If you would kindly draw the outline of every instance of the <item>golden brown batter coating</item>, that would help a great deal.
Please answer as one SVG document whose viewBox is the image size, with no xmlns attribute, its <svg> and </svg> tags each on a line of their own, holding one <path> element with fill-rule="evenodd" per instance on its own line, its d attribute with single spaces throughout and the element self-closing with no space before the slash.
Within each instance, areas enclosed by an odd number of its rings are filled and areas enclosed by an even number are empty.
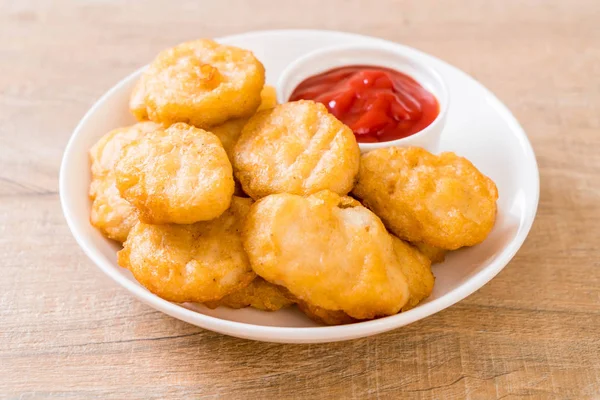
<svg viewBox="0 0 600 400">
<path fill-rule="evenodd" d="M 230 160 L 233 160 L 233 149 L 241 133 L 243 128 L 248 121 L 248 118 L 236 118 L 219 125 L 210 128 L 209 130 L 213 133 L 220 139 L 227 154 Z M 269 109 L 276 107 L 277 101 L 274 87 L 266 85 L 261 93 L 261 103 L 258 111 Z"/>
<path fill-rule="evenodd" d="M 364 204 L 378 215 L 392 232 L 402 239 L 412 242 L 417 242 L 444 249 L 452 250 L 465 246 L 473 246 L 483 241 L 494 226 L 496 216 L 498 192 L 493 181 L 478 171 L 471 162 L 450 152 L 434 155 L 421 148 L 413 147 L 406 148 L 391 147 L 378 149 L 362 155 L 358 180 L 353 192 Z"/>
<path fill-rule="evenodd" d="M 322 191 L 307 197 L 289 194 L 270 195 L 254 204 L 246 220 L 243 236 L 245 248 L 254 271 L 269 282 L 283 286 L 299 299 L 316 306 L 331 310 L 342 310 L 354 318 L 365 319 L 398 313 L 408 300 L 409 294 L 408 285 L 394 250 L 392 240 L 379 218 L 352 198 L 338 195 L 330 191 Z"/>
<path fill-rule="evenodd" d="M 205 302 L 218 300 L 247 286 L 256 276 L 250 267 L 247 256 L 243 248 L 240 234 L 243 223 L 253 200 L 234 197 L 230 208 L 217 219 L 188 225 L 167 224 L 163 225 L 151 225 L 140 222 L 131 230 L 123 249 L 118 254 L 119 265 L 130 270 L 136 279 L 140 283 L 153 293 L 167 300 L 177 302 Z"/>
<path fill-rule="evenodd" d="M 257 109 L 261 101 L 260 94 L 264 84 L 265 76 L 264 66 L 253 56 L 252 52 L 231 46 L 223 45 L 207 39 L 201 39 L 180 44 L 172 48 L 162 51 L 143 73 L 140 81 L 133 90 L 130 102 L 130 109 L 139 120 L 147 117 L 151 120 L 169 125 L 178 122 L 184 122 L 204 129 L 222 123 L 233 118 L 250 117 Z"/>
<path fill-rule="evenodd" d="M 315 322 L 325 325 L 341 325 L 359 322 L 359 320 L 353 318 L 344 312 L 339 310 L 335 311 L 329 310 L 304 302 L 299 302 L 297 306 L 302 312 Z"/>
<path fill-rule="evenodd" d="M 234 150 L 233 162 L 236 176 L 247 194 L 256 199 L 275 193 L 286 193 L 306 195 L 325 189 L 341 194 L 347 194 L 353 186 L 359 165 L 360 151 L 352 131 L 328 112 L 326 108 L 321 104 L 310 101 L 299 101 L 279 105 L 272 109 L 260 112 L 250 119 L 245 126 Z"/>
<path fill-rule="evenodd" d="M 218 138 L 213 134 L 183 123 L 177 123 L 166 129 L 158 129 L 131 143 L 122 150 L 116 169 L 117 187 L 123 197 L 138 209 L 141 222 L 157 224 L 170 223 L 186 224 L 213 219 L 222 214 L 229 206 L 234 190 L 234 184 L 231 165 Z"/>
<path fill-rule="evenodd" d="M 89 196 L 92 201 L 90 216 L 90 223 L 101 231 L 104 236 L 119 242 L 125 241 L 130 230 L 138 220 L 135 208 L 127 201 L 122 198 L 116 186 L 116 179 L 114 171 L 115 165 L 119 158 L 121 149 L 126 145 L 150 132 L 160 129 L 160 125 L 150 122 L 144 122 L 127 127 L 115 129 L 102 137 L 90 150 L 90 154 L 92 178 L 89 190 Z"/>
<path fill-rule="evenodd" d="M 435 279 L 431 270 L 431 261 L 414 247 L 398 238 L 392 235 L 394 249 L 403 273 L 407 279 L 410 296 L 408 302 L 402 307 L 402 311 L 406 311 L 415 307 L 420 302 L 431 294 L 434 285 Z"/>
<path fill-rule="evenodd" d="M 445 257 L 448 252 L 448 250 L 443 249 L 428 245 L 424 243 L 410 243 L 414 246 L 423 254 L 428 258 L 429 258 L 432 264 L 442 263 L 445 259 Z"/>
<path fill-rule="evenodd" d="M 276 311 L 282 308 L 288 307 L 296 302 L 286 289 L 270 283 L 257 276 L 249 285 L 238 291 L 230 294 L 217 301 L 204 303 L 210 308 L 215 308 L 221 306 L 237 309 L 247 307 L 251 307 L 265 311 Z"/>
<path fill-rule="evenodd" d="M 93 179 L 90 186 L 90 197 L 92 204 L 90 214 L 90 223 L 95 227 L 100 230 L 103 235 L 110 239 L 120 242 L 124 242 L 133 226 L 137 223 L 138 219 L 135 208 L 127 201 L 122 198 L 116 186 L 116 182 L 114 174 L 104 178 Z"/>
</svg>

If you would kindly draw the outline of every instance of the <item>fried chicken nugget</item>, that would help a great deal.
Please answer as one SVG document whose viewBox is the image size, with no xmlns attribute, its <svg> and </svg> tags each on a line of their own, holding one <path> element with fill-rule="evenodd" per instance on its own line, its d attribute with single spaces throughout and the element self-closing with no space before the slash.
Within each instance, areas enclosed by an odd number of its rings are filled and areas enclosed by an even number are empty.
<svg viewBox="0 0 600 400">
<path fill-rule="evenodd" d="M 115 166 L 120 156 L 121 149 L 132 142 L 152 132 L 161 128 L 161 125 L 151 122 L 141 122 L 131 126 L 115 129 L 105 135 L 90 148 L 91 171 L 94 178 L 102 177 L 114 173 Z"/>
<path fill-rule="evenodd" d="M 445 259 L 446 254 L 448 250 L 443 249 L 428 245 L 424 243 L 410 243 L 414 246 L 423 254 L 428 258 L 429 258 L 432 264 L 442 263 Z"/>
<path fill-rule="evenodd" d="M 233 161 L 233 150 L 236 143 L 240 135 L 245 124 L 247 123 L 248 119 L 244 118 L 239 118 L 230 120 L 220 125 L 210 128 L 210 132 L 211 132 L 217 136 L 221 142 L 224 148 L 229 159 Z"/>
<path fill-rule="evenodd" d="M 340 194 L 346 194 L 352 189 L 359 166 L 360 151 L 352 131 L 328 112 L 323 104 L 303 100 L 279 105 L 272 109 L 260 112 L 250 119 L 244 127 L 241 135 L 234 148 L 233 163 L 236 176 L 249 196 L 256 199 L 272 194 L 285 192 L 293 194 L 306 195 L 327 189 Z"/>
<path fill-rule="evenodd" d="M 220 139 L 227 154 L 230 160 L 233 160 L 233 148 L 239 137 L 245 124 L 248 122 L 248 118 L 236 118 L 228 121 L 220 125 L 210 128 L 210 131 L 216 135 Z M 257 111 L 260 111 L 273 108 L 277 105 L 276 93 L 274 87 L 266 85 L 261 92 L 261 103 Z"/>
<path fill-rule="evenodd" d="M 217 301 L 204 303 L 210 308 L 216 308 L 220 306 L 224 306 L 236 309 L 244 308 L 248 306 L 265 311 L 276 311 L 283 308 L 288 307 L 295 303 L 293 296 L 285 289 L 279 286 L 270 283 L 257 276 L 248 286 L 238 291 L 228 295 Z"/>
<path fill-rule="evenodd" d="M 116 182 L 113 174 L 108 177 L 104 178 L 93 179 L 90 188 L 90 197 L 92 204 L 90 214 L 90 223 L 99 230 L 106 237 L 121 243 L 125 241 L 130 231 L 138 220 L 137 214 L 135 208 L 128 202 L 121 197 L 119 192 L 116 187 Z"/>
<path fill-rule="evenodd" d="M 218 300 L 229 294 L 240 290 L 249 284 L 256 276 L 250 267 L 247 256 L 243 248 L 240 234 L 243 222 L 253 200 L 234 197 L 230 208 L 217 219 L 188 225 L 167 224 L 163 225 L 150 225 L 140 222 L 133 228 L 124 244 L 124 248 L 118 254 L 119 265 L 130 270 L 136 279 L 151 292 L 167 300 L 175 302 L 205 302 Z"/>
<path fill-rule="evenodd" d="M 431 261 L 416 248 L 398 238 L 391 234 L 393 242 L 394 250 L 400 264 L 402 272 L 407 279 L 410 296 L 408 302 L 402 307 L 402 311 L 406 311 L 415 307 L 417 304 L 430 295 L 433 289 L 435 279 L 431 269 Z"/>
<path fill-rule="evenodd" d="M 269 85 L 265 85 L 261 92 L 261 102 L 257 112 L 273 108 L 277 105 L 277 96 L 275 87 Z"/>
<path fill-rule="evenodd" d="M 148 133 L 160 128 L 160 125 L 150 122 L 144 122 L 127 127 L 116 129 L 103 136 L 90 150 L 90 154 L 92 178 L 89 192 L 89 196 L 92 201 L 90 220 L 91 224 L 101 231 L 104 236 L 119 242 L 125 241 L 130 230 L 137 221 L 137 215 L 134 207 L 121 197 L 116 185 L 116 180 L 114 169 L 122 147 L 143 136 Z"/>
<path fill-rule="evenodd" d="M 424 299 L 430 295 L 433 289 L 435 279 L 431 271 L 431 263 L 429 259 L 412 246 L 392 235 L 394 250 L 397 257 L 400 262 L 401 269 L 407 280 L 409 293 L 410 293 L 408 302 L 402 307 L 401 311 L 406 311 L 413 308 Z M 332 311 L 304 302 L 298 302 L 297 306 L 303 313 L 316 322 L 326 325 L 339 325 L 360 322 L 360 320 L 353 318 L 341 310 Z"/>
<path fill-rule="evenodd" d="M 202 128 L 220 124 L 232 118 L 249 117 L 257 110 L 261 101 L 261 92 L 265 79 L 265 71 L 263 66 L 250 51 L 231 46 L 222 45 L 207 39 L 201 39 L 180 44 L 172 48 L 162 51 L 149 66 L 134 89 L 130 101 L 130 109 L 135 116 L 143 119 L 147 116 L 150 120 L 167 124 L 183 122 Z"/>
<path fill-rule="evenodd" d="M 298 299 L 329 310 L 342 310 L 355 319 L 365 319 L 397 313 L 407 303 L 409 296 L 408 284 L 395 253 L 391 237 L 378 217 L 355 200 L 329 191 L 322 191 L 307 197 L 284 193 L 267 196 L 254 204 L 246 220 L 243 232 L 243 243 L 254 271 L 268 281 L 285 287 Z"/>
<path fill-rule="evenodd" d="M 465 246 L 476 245 L 485 239 L 493 227 L 496 219 L 498 191 L 492 180 L 485 176 L 469 161 L 450 152 L 434 155 L 421 148 L 413 147 L 404 148 L 389 147 L 379 149 L 363 154 L 357 183 L 353 192 L 363 203 L 380 217 L 392 232 L 401 238 L 410 242 L 417 242 L 444 249 L 452 250 Z"/>
<path fill-rule="evenodd" d="M 115 170 L 118 188 L 122 197 L 137 208 L 141 222 L 153 224 L 173 223 L 186 224 L 213 219 L 220 215 L 229 207 L 234 190 L 232 167 L 218 138 L 213 134 L 183 123 L 177 123 L 166 129 L 158 129 L 148 134 L 124 147 Z"/>
<path fill-rule="evenodd" d="M 325 325 L 341 325 L 354 323 L 360 321 L 351 317 L 343 311 L 338 310 L 336 311 L 327 310 L 323 308 L 304 302 L 299 302 L 297 305 L 299 310 L 315 322 Z"/>
</svg>

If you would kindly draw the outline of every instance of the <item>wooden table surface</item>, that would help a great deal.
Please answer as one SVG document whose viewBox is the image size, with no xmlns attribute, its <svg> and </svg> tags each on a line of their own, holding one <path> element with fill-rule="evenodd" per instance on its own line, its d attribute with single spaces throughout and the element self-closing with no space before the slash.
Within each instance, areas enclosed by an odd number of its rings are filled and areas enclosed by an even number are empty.
<svg viewBox="0 0 600 400">
<path fill-rule="evenodd" d="M 69 1 L 40 2 L 0 0 L 0 384 L 0 398 L 22 399 L 43 398 L 161 399 L 166 398 L 262 398 L 567 399 L 600 398 L 600 2 L 596 0 L 475 0 L 433 1 L 315 0 L 168 2 Z M 57 175 L 63 149 L 76 123 L 97 98 L 117 81 L 151 59 L 159 50 L 188 39 L 238 33 L 250 30 L 299 27 L 343 30 L 377 36 L 414 46 L 448 61 L 480 80 L 510 107 L 527 131 L 537 155 L 541 174 L 541 198 L 537 219 L 528 240 L 512 262 L 495 279 L 469 298 L 431 317 L 395 331 L 366 339 L 323 345 L 288 345 L 259 343 L 227 337 L 180 322 L 142 304 L 103 275 L 76 245 L 63 219 L 59 203 Z"/>
</svg>

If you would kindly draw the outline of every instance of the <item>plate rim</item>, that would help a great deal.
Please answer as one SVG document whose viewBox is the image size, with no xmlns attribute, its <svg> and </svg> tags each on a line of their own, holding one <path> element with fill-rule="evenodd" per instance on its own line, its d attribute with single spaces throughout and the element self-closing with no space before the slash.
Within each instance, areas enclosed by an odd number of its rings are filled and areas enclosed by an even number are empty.
<svg viewBox="0 0 600 400">
<path fill-rule="evenodd" d="M 366 39 L 410 49 L 434 59 L 476 83 L 493 102 L 489 104 L 510 124 L 527 156 L 533 162 L 527 167 L 532 168 L 534 180 L 534 198 L 531 212 L 525 212 L 529 216 L 517 232 L 515 237 L 504 249 L 501 255 L 483 269 L 441 297 L 409 311 L 379 319 L 346 325 L 306 327 L 289 327 L 257 325 L 251 323 L 227 320 L 197 312 L 178 304 L 167 301 L 155 295 L 118 273 L 113 266 L 99 251 L 88 244 L 84 239 L 84 234 L 78 230 L 67 193 L 68 184 L 66 178 L 71 153 L 77 139 L 87 122 L 104 102 L 132 80 L 137 78 L 146 67 L 141 67 L 120 80 L 100 97 L 85 114 L 73 131 L 64 150 L 59 173 L 59 192 L 62 211 L 73 236 L 86 255 L 108 276 L 143 302 L 164 313 L 202 328 L 236 337 L 260 341 L 286 343 L 322 343 L 348 340 L 377 334 L 404 326 L 439 312 L 461 301 L 481 288 L 505 268 L 522 246 L 530 232 L 537 214 L 540 194 L 540 182 L 539 169 L 533 148 L 526 133 L 518 121 L 505 104 L 486 87 L 474 78 L 456 67 L 432 55 L 412 47 L 381 38 L 353 33 L 331 30 L 299 29 L 278 29 L 274 30 L 258 30 L 215 38 L 219 41 L 234 41 L 243 38 L 271 35 L 334 35 L 341 37 Z"/>
</svg>

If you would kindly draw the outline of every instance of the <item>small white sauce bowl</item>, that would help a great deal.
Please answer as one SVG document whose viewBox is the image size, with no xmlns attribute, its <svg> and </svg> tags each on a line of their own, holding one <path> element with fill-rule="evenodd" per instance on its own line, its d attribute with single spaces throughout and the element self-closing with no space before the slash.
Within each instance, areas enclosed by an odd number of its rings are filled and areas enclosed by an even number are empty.
<svg viewBox="0 0 600 400">
<path fill-rule="evenodd" d="M 422 130 L 408 137 L 390 141 L 371 143 L 359 143 L 360 151 L 365 152 L 379 148 L 395 146 L 417 146 L 422 147 L 432 152 L 437 152 L 445 122 L 450 99 L 448 89 L 446 84 L 438 72 L 430 66 L 420 61 L 401 48 L 382 44 L 375 46 L 339 46 L 323 48 L 309 53 L 289 64 L 280 76 L 277 86 L 277 95 L 280 102 L 288 101 L 295 88 L 303 81 L 311 76 L 339 67 L 357 65 L 377 66 L 390 68 L 403 73 L 415 79 L 418 83 L 435 96 L 439 104 L 439 114 L 431 124 Z"/>
</svg>

